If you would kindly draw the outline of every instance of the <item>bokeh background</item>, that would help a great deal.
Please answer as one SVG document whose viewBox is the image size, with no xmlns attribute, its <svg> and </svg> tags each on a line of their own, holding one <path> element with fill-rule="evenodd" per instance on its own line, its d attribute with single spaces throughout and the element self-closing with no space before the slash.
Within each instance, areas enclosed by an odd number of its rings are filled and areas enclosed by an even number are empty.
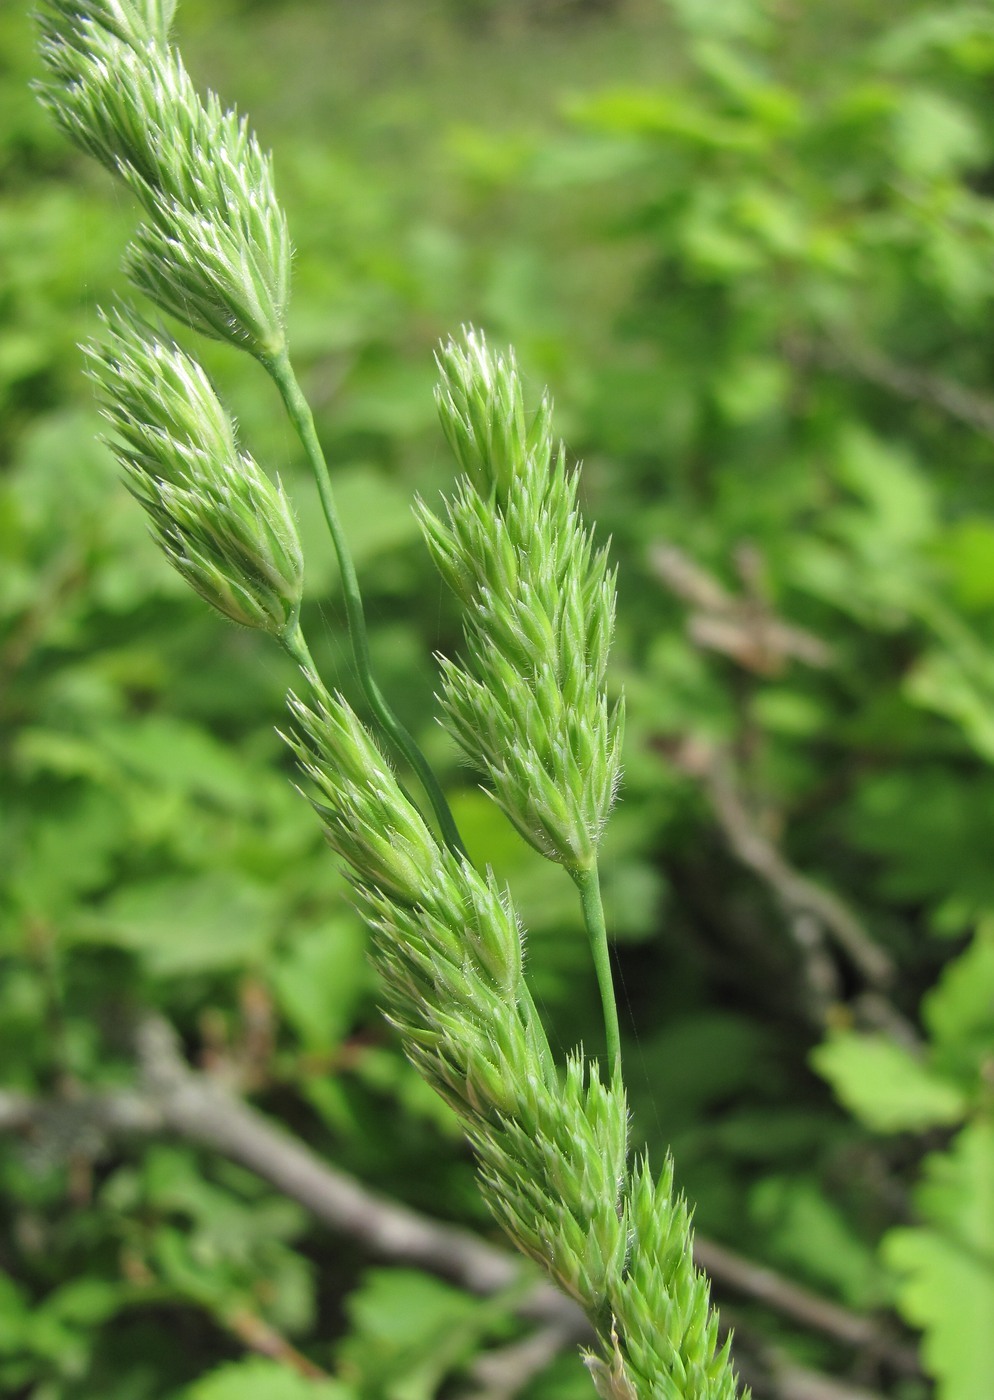
<svg viewBox="0 0 994 1400">
<path fill-rule="evenodd" d="M 379 678 L 442 772 L 472 852 L 511 884 L 529 930 L 529 976 L 558 1048 L 602 1049 L 596 989 L 569 881 L 526 849 L 464 768 L 435 720 L 433 652 L 458 647 L 458 618 L 428 562 L 409 505 L 451 483 L 453 467 L 433 415 L 433 346 L 465 321 L 514 348 L 535 400 L 548 383 L 570 455 L 583 461 L 583 503 L 620 567 L 613 691 L 628 695 L 626 781 L 603 859 L 637 1148 L 672 1152 L 704 1241 L 734 1250 L 739 1273 L 716 1257 L 715 1290 L 758 1396 L 991 1400 L 994 1364 L 994 5 L 913 0 L 181 0 L 176 33 L 195 78 L 247 113 L 274 158 L 296 248 L 290 339 L 328 455 L 364 586 Z M 123 1134 L 95 1110 L 93 1094 L 152 1093 L 134 1039 L 151 1014 L 173 1025 L 191 1071 L 252 1102 L 327 1161 L 424 1215 L 495 1239 L 454 1121 L 407 1067 L 377 1011 L 364 937 L 276 735 L 291 667 L 264 639 L 222 625 L 160 560 L 105 448 L 78 346 L 123 282 L 118 267 L 137 215 L 121 189 L 65 143 L 28 89 L 37 67 L 29 15 L 7 0 L 0 15 L 0 1391 L 33 1400 L 425 1400 L 434 1395 L 569 1400 L 593 1393 L 573 1347 L 516 1377 L 507 1359 L 528 1332 L 509 1297 L 481 1301 L 431 1273 L 378 1258 L 230 1159 L 171 1130 Z M 271 387 L 247 357 L 198 344 L 254 455 L 290 486 L 308 553 L 307 632 L 327 677 L 353 695 L 338 584 L 313 490 Z M 756 1267 L 776 1270 L 789 1302 L 761 1299 Z"/>
</svg>

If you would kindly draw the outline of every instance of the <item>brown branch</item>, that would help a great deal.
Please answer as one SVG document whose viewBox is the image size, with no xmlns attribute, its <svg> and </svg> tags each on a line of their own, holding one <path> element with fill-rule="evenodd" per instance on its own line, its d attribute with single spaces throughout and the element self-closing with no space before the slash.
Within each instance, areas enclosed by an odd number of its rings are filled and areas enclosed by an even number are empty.
<svg viewBox="0 0 994 1400">
<path fill-rule="evenodd" d="M 768 1367 L 777 1400 L 882 1400 L 879 1392 L 866 1389 L 795 1364 L 775 1354 L 764 1354 L 764 1362 Z"/>
<path fill-rule="evenodd" d="M 33 1132 L 38 1138 L 79 1144 L 98 1154 L 111 1136 L 170 1133 L 245 1166 L 336 1231 L 360 1240 L 374 1254 L 431 1270 L 480 1295 L 491 1295 L 520 1281 L 527 1266 L 506 1251 L 462 1229 L 431 1220 L 403 1206 L 380 1197 L 328 1163 L 274 1121 L 236 1097 L 208 1075 L 191 1069 L 181 1056 L 175 1031 L 159 1018 L 147 1018 L 137 1031 L 140 1089 L 41 1102 L 11 1093 L 0 1093 L 0 1130 Z M 588 1341 L 592 1333 L 578 1306 L 549 1284 L 539 1280 L 517 1311 L 538 1322 L 575 1325 Z"/>
<path fill-rule="evenodd" d="M 693 738 L 661 743 L 673 763 L 701 782 L 732 852 L 770 889 L 784 914 L 788 930 L 798 950 L 807 991 L 807 1011 L 818 1024 L 827 1025 L 842 997 L 842 974 L 827 946 L 829 940 L 843 950 L 866 984 L 866 988 L 850 1004 L 861 1024 L 881 1029 L 911 1049 L 921 1048 L 919 1034 L 885 995 L 896 971 L 890 957 L 872 938 L 842 899 L 793 867 L 750 810 L 729 755 L 715 745 Z M 675 545 L 659 541 L 652 550 L 649 563 L 662 582 L 694 609 L 687 625 L 692 642 L 701 647 L 721 652 L 749 671 L 767 675 L 779 673 L 790 659 L 817 667 L 832 664 L 832 651 L 816 636 L 788 624 L 774 615 L 764 593 L 761 556 L 749 546 L 740 546 L 735 558 L 745 595 L 738 597 Z"/>
<path fill-rule="evenodd" d="M 569 1329 L 551 1324 L 538 1329 L 525 1338 L 482 1354 L 475 1360 L 470 1369 L 473 1388 L 467 1392 L 463 1400 L 510 1400 L 547 1369 L 556 1356 L 578 1340 Z"/>
<path fill-rule="evenodd" d="M 309 1379 L 328 1379 L 329 1373 L 313 1362 L 296 1348 L 280 1333 L 261 1317 L 247 1308 L 243 1307 L 232 1311 L 216 1314 L 220 1323 L 249 1350 L 281 1364 L 297 1374 Z"/>
<path fill-rule="evenodd" d="M 878 992 L 891 982 L 894 970 L 891 958 L 876 944 L 840 898 L 794 868 L 752 817 L 735 781 L 734 771 L 727 756 L 714 746 L 689 741 L 671 752 L 674 763 L 701 782 L 732 852 L 769 887 L 780 904 L 805 961 L 806 976 L 813 996 L 821 1005 L 834 998 L 839 975 L 823 953 L 823 934 L 829 937 L 845 952 L 871 988 Z"/>
<path fill-rule="evenodd" d="M 817 668 L 831 665 L 832 650 L 822 639 L 777 617 L 763 593 L 760 560 L 754 549 L 740 548 L 736 561 L 745 591 L 744 596 L 735 595 L 675 544 L 659 541 L 652 549 L 648 561 L 653 572 L 673 593 L 692 606 L 687 629 L 695 645 L 723 654 L 750 671 L 766 676 L 779 674 L 791 659 Z"/>
<path fill-rule="evenodd" d="M 190 1069 L 181 1058 L 173 1029 L 158 1019 L 149 1019 L 139 1029 L 138 1048 L 143 1084 L 160 1113 L 162 1126 L 191 1142 L 212 1149 L 250 1169 L 334 1229 L 360 1240 L 374 1253 L 438 1272 L 474 1293 L 487 1295 L 513 1285 L 521 1276 L 523 1265 L 512 1255 L 459 1228 L 435 1222 L 369 1191 L 353 1178 L 326 1163 L 298 1139 L 206 1076 Z M 539 1282 L 521 1312 L 539 1321 L 557 1321 L 580 1316 L 578 1308 L 550 1285 Z"/>
<path fill-rule="evenodd" d="M 848 1381 L 832 1377 L 795 1363 L 778 1347 L 756 1344 L 751 1357 L 736 1352 L 736 1360 L 743 1383 L 749 1385 L 756 1400 L 824 1400 L 883 1400 L 881 1394 Z M 742 1339 L 742 1328 L 736 1325 L 736 1338 Z"/>
<path fill-rule="evenodd" d="M 237 1162 L 304 1207 L 335 1231 L 361 1241 L 372 1253 L 438 1273 L 474 1293 L 488 1296 L 522 1282 L 528 1268 L 511 1254 L 463 1229 L 431 1220 L 375 1194 L 316 1155 L 309 1147 L 203 1072 L 192 1070 L 182 1057 L 175 1032 L 166 1022 L 151 1016 L 138 1029 L 139 1088 L 42 1102 L 16 1093 L 0 1092 L 0 1132 L 19 1132 L 43 1141 L 47 1138 L 99 1155 L 112 1137 L 171 1134 Z M 909 1350 L 898 1351 L 875 1322 L 818 1297 L 781 1276 L 700 1237 L 695 1244 L 695 1260 L 719 1283 L 763 1302 L 794 1321 L 909 1370 L 916 1365 Z M 593 1341 L 591 1327 L 576 1304 L 545 1281 L 537 1281 L 514 1309 L 520 1317 L 540 1324 L 540 1331 L 520 1346 L 524 1358 L 548 1355 L 555 1332 L 558 1346 Z M 771 1393 L 779 1400 L 805 1400 L 778 1379 Z"/>
<path fill-rule="evenodd" d="M 897 1371 L 909 1375 L 920 1375 L 920 1366 L 916 1350 L 887 1336 L 878 1320 L 826 1299 L 779 1273 L 744 1257 L 711 1240 L 696 1238 L 694 1250 L 695 1261 L 699 1267 L 724 1286 L 768 1307 L 799 1325 L 883 1360 Z"/>
<path fill-rule="evenodd" d="M 984 395 L 928 370 L 894 361 L 876 349 L 862 345 L 794 336 L 785 343 L 785 352 L 792 361 L 810 364 L 866 381 L 907 401 L 930 406 L 987 437 L 994 439 L 994 401 Z"/>
</svg>

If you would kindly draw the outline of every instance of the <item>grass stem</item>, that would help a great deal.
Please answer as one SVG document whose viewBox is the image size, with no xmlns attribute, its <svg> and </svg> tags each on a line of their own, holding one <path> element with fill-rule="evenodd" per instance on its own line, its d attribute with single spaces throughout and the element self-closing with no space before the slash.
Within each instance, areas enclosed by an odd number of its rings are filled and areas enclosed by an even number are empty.
<svg viewBox="0 0 994 1400">
<path fill-rule="evenodd" d="M 264 364 L 278 388 L 289 416 L 300 439 L 315 477 L 324 514 L 335 550 L 341 577 L 350 638 L 357 675 L 365 699 L 383 732 L 406 759 L 417 776 L 434 812 L 443 840 L 454 853 L 465 857 L 465 848 L 450 809 L 436 777 L 414 738 L 393 712 L 372 675 L 367 629 L 357 574 L 338 513 L 327 465 L 316 431 L 310 407 L 300 387 L 286 351 Z"/>
<path fill-rule="evenodd" d="M 601 999 L 605 1029 L 607 1053 L 613 1083 L 619 1083 L 621 1078 L 620 1030 L 601 894 L 598 868 L 596 862 L 589 867 L 572 869 L 570 873 L 579 891 L 584 920 L 590 943 Z"/>
</svg>

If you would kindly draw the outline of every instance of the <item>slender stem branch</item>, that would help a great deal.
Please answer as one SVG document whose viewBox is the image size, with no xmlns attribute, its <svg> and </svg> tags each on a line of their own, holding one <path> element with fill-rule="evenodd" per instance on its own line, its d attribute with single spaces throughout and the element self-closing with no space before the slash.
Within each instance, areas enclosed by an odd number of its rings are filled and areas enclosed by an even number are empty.
<svg viewBox="0 0 994 1400">
<path fill-rule="evenodd" d="M 404 756 L 416 774 L 430 802 L 446 845 L 457 854 L 465 856 L 465 848 L 439 783 L 414 738 L 393 712 L 376 683 L 372 673 L 365 616 L 356 571 L 337 510 L 327 465 L 315 428 L 311 410 L 297 380 L 285 349 L 279 356 L 263 362 L 278 388 L 289 416 L 304 448 L 315 477 L 323 510 L 335 550 L 341 577 L 350 637 L 358 679 L 365 699 L 383 731 Z"/>
<path fill-rule="evenodd" d="M 588 868 L 572 869 L 570 873 L 579 891 L 584 920 L 590 943 L 600 993 L 604 1019 L 608 1058 L 613 1080 L 620 1080 L 621 1069 L 620 1031 L 600 887 L 598 868 L 596 862 Z"/>
<path fill-rule="evenodd" d="M 318 671 L 305 637 L 300 628 L 300 623 L 294 623 L 294 627 L 289 627 L 280 638 L 284 651 L 297 663 L 310 685 L 319 685 Z"/>
<path fill-rule="evenodd" d="M 306 677 L 317 677 L 316 669 L 306 640 L 298 624 L 296 624 L 285 632 L 281 638 L 282 645 L 291 658 L 295 661 Z"/>
</svg>

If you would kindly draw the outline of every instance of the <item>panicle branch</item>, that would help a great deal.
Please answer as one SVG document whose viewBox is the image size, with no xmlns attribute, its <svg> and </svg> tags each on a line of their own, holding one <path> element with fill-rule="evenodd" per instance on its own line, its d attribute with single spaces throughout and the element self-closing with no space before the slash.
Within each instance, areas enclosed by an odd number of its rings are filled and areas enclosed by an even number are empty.
<svg viewBox="0 0 994 1400">
<path fill-rule="evenodd" d="M 621 1203 L 627 1141 L 627 1113 L 623 1089 L 603 1086 L 595 1068 L 576 1056 L 561 1081 L 524 984 L 522 930 L 506 892 L 438 843 L 412 807 L 368 733 L 343 699 L 320 694 L 309 704 L 291 699 L 296 729 L 289 741 L 313 787 L 313 800 L 330 842 L 345 862 L 362 909 L 374 930 L 374 955 L 386 992 L 388 1016 L 399 1029 L 410 1059 L 460 1116 L 478 1155 L 482 1191 L 494 1213 L 522 1250 L 538 1260 L 596 1318 L 604 1315 L 609 1275 L 619 1269 L 626 1249 Z"/>
</svg>

